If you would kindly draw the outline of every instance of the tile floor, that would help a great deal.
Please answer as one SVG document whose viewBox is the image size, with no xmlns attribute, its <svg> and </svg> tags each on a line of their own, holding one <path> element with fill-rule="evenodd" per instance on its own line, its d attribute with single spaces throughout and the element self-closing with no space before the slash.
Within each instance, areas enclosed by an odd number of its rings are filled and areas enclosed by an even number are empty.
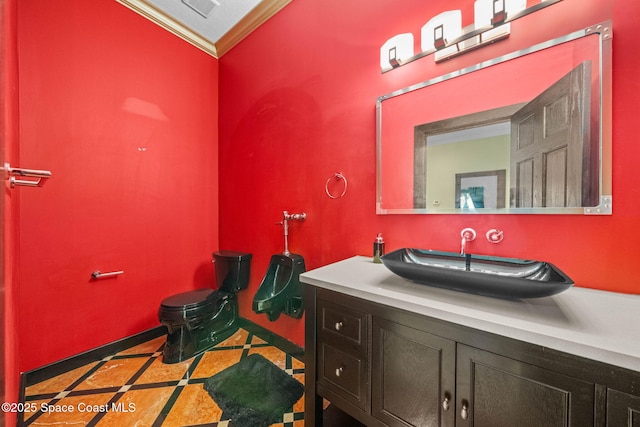
<svg viewBox="0 0 640 427">
<path fill-rule="evenodd" d="M 181 363 L 169 365 L 162 363 L 162 348 L 166 337 L 162 336 L 41 382 L 26 387 L 24 391 L 26 409 L 38 409 L 35 411 L 25 411 L 23 426 L 75 425 L 98 426 L 192 426 L 235 427 L 203 388 L 204 380 L 250 354 L 259 353 L 304 384 L 304 362 L 245 329 L 241 328 L 236 334 L 219 344 L 210 351 Z M 283 422 L 272 425 L 280 427 L 300 427 L 304 425 L 304 395 L 283 418 Z M 48 412 L 65 410 L 74 412 Z M 49 411 L 41 412 L 42 407 Z"/>
</svg>

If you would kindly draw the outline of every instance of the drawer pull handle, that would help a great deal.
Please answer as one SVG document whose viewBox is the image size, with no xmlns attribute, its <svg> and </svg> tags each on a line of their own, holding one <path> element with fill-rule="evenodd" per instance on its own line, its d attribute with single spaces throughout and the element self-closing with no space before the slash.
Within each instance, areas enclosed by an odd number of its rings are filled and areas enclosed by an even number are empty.
<svg viewBox="0 0 640 427">
<path fill-rule="evenodd" d="M 469 413 L 468 412 L 468 404 L 465 402 L 463 402 L 462 407 L 460 414 L 460 415 L 463 420 L 467 420 L 468 418 Z"/>
<path fill-rule="evenodd" d="M 450 408 L 450 403 L 449 398 L 446 394 L 442 403 L 442 407 L 444 411 L 448 411 Z"/>
<path fill-rule="evenodd" d="M 335 329 L 336 331 L 340 331 L 343 327 L 344 325 L 342 321 L 340 321 L 335 323 Z"/>
<path fill-rule="evenodd" d="M 340 377 L 342 373 L 344 370 L 344 368 L 342 366 L 338 368 L 335 371 L 335 373 L 336 377 Z"/>
</svg>

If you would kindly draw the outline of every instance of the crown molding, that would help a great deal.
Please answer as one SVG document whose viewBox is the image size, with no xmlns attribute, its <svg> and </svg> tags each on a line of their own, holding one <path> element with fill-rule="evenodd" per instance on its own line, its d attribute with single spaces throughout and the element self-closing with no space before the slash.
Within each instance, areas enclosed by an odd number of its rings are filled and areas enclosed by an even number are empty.
<svg viewBox="0 0 640 427">
<path fill-rule="evenodd" d="M 218 40 L 215 45 L 218 52 L 219 56 L 223 55 L 236 45 L 248 35 L 291 2 L 293 0 L 264 0 L 251 11 L 235 26 Z"/>
<path fill-rule="evenodd" d="M 219 58 L 230 50 L 238 43 L 293 0 L 263 0 L 232 28 L 218 40 L 214 41 L 209 40 L 200 34 L 194 31 L 155 6 L 147 0 L 115 0 L 118 2 L 155 23 L 214 57 Z"/>
</svg>

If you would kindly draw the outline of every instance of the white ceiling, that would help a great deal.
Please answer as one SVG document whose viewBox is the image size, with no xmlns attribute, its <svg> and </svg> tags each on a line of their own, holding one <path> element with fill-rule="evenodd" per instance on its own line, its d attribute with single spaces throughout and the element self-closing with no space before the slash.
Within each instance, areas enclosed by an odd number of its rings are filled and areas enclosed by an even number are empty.
<svg viewBox="0 0 640 427">
<path fill-rule="evenodd" d="M 260 0 L 210 0 L 196 1 L 190 2 L 197 6 L 198 4 L 205 5 L 210 4 L 214 6 L 206 18 L 180 0 L 147 0 L 153 5 L 207 39 L 212 42 L 216 42 L 256 6 L 260 3 Z M 205 6 L 200 6 L 201 9 Z"/>
<path fill-rule="evenodd" d="M 224 54 L 250 33 L 288 4 L 292 0 L 115 0 L 154 22 L 192 44 L 217 58 Z"/>
</svg>

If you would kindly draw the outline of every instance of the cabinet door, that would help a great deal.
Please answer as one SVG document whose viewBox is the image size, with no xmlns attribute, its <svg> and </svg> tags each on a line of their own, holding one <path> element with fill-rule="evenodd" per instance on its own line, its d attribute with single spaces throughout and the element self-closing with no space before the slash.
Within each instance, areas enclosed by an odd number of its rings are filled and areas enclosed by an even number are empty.
<svg viewBox="0 0 640 427">
<path fill-rule="evenodd" d="M 463 345 L 457 344 L 457 375 L 456 426 L 494 427 L 586 427 L 594 425 L 594 410 L 595 388 L 594 384 L 522 362 Z"/>
<path fill-rule="evenodd" d="M 631 395 L 615 390 L 609 389 L 607 392 L 607 427 L 640 427 L 640 397 Z"/>
<path fill-rule="evenodd" d="M 455 421 L 454 406 L 455 364 L 455 342 L 412 328 L 374 317 L 372 327 L 372 415 L 390 426 L 453 426 Z"/>
</svg>

